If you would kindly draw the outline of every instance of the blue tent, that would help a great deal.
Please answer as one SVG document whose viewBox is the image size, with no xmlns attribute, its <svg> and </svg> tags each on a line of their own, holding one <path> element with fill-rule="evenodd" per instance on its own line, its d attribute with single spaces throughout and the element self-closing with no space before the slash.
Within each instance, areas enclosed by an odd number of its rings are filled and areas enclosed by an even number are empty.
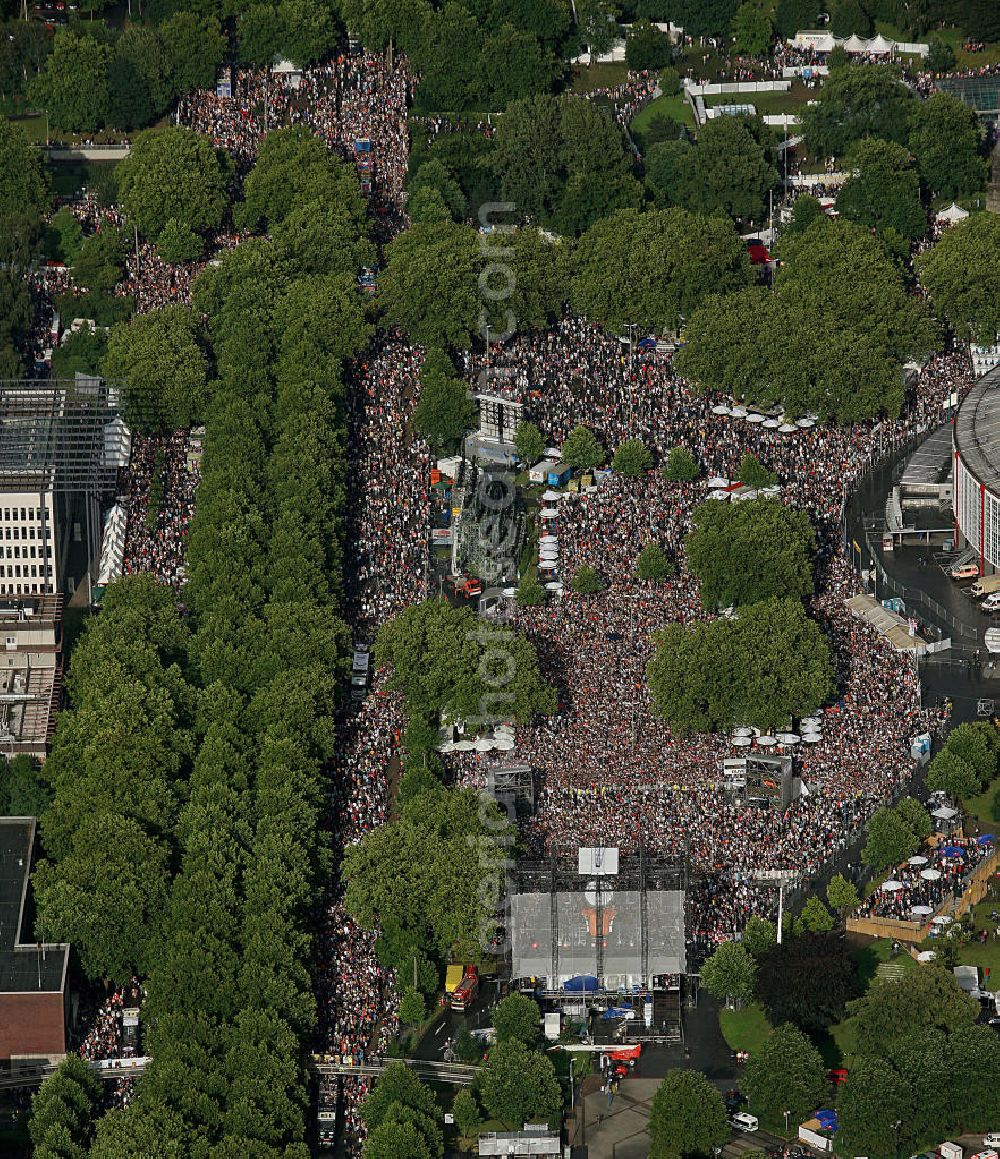
<svg viewBox="0 0 1000 1159">
<path fill-rule="evenodd" d="M 619 1018 L 623 1018 L 633 1014 L 632 1008 L 628 1007 L 611 1007 L 601 1015 L 603 1020 L 611 1020 Z"/>
<path fill-rule="evenodd" d="M 977 844 L 982 845 L 991 844 L 994 840 L 994 834 L 982 834 L 977 839 Z"/>
<path fill-rule="evenodd" d="M 652 337 L 646 337 L 639 340 L 638 345 L 640 349 L 645 350 L 654 349 L 656 346 L 656 340 Z"/>
<path fill-rule="evenodd" d="M 964 849 L 958 846 L 950 845 L 945 847 L 940 851 L 944 856 L 956 858 L 965 858 L 965 853 Z"/>
<path fill-rule="evenodd" d="M 564 989 L 568 992 L 577 992 L 596 991 L 597 987 L 597 977 L 589 975 L 582 975 L 568 979 L 564 985 Z"/>
</svg>

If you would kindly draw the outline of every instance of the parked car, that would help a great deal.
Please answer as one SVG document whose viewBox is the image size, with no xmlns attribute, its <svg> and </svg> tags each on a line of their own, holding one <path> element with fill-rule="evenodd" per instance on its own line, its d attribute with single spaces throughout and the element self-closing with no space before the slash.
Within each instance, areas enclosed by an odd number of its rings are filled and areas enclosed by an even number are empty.
<svg viewBox="0 0 1000 1159">
<path fill-rule="evenodd" d="M 1000 1131 L 991 1131 L 983 1138 L 983 1144 L 985 1148 L 992 1149 L 1000 1147 Z"/>
<path fill-rule="evenodd" d="M 987 596 L 980 605 L 981 609 L 984 613 L 992 613 L 1000 610 L 1000 592 L 996 592 Z"/>
</svg>

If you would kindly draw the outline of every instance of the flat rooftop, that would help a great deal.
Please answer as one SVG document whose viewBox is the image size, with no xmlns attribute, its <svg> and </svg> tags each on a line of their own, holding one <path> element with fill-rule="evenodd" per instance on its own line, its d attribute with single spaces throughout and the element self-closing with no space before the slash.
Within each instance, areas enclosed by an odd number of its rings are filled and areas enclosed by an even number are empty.
<svg viewBox="0 0 1000 1159">
<path fill-rule="evenodd" d="M 28 887 L 36 825 L 35 818 L 0 818 L 0 993 L 60 992 L 64 989 L 69 952 L 68 944 L 36 944 L 34 940 L 33 917 L 29 904 Z"/>
<path fill-rule="evenodd" d="M 994 494 L 1000 495 L 1000 366 L 982 377 L 969 392 L 958 411 L 954 426 L 954 443 L 967 469 Z"/>
</svg>

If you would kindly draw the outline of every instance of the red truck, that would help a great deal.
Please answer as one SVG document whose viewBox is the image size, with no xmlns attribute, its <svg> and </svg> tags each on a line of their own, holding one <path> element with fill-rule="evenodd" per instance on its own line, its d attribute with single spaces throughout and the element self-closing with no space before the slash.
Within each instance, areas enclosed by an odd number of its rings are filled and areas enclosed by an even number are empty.
<svg viewBox="0 0 1000 1159">
<path fill-rule="evenodd" d="M 446 582 L 449 586 L 453 588 L 456 594 L 469 598 L 478 596 L 482 594 L 482 585 L 480 580 L 475 578 L 457 575 L 447 577 Z"/>
<path fill-rule="evenodd" d="M 477 997 L 479 984 L 478 969 L 475 965 L 467 965 L 464 970 L 462 980 L 452 993 L 451 998 L 451 1004 L 452 1010 L 461 1013 L 468 1012 Z"/>
</svg>

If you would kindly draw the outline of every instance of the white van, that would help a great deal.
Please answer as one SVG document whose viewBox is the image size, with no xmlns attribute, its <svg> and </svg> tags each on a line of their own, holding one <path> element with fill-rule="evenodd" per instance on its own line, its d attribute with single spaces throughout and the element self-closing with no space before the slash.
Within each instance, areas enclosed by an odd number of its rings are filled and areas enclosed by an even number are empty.
<svg viewBox="0 0 1000 1159">
<path fill-rule="evenodd" d="M 1000 1148 L 1000 1131 L 992 1131 L 984 1137 L 983 1143 L 985 1148 L 992 1149 Z"/>
<path fill-rule="evenodd" d="M 732 1117 L 730 1121 L 732 1127 L 738 1130 L 746 1132 L 757 1132 L 759 1124 L 757 1117 L 745 1112 L 737 1112 Z"/>
</svg>

